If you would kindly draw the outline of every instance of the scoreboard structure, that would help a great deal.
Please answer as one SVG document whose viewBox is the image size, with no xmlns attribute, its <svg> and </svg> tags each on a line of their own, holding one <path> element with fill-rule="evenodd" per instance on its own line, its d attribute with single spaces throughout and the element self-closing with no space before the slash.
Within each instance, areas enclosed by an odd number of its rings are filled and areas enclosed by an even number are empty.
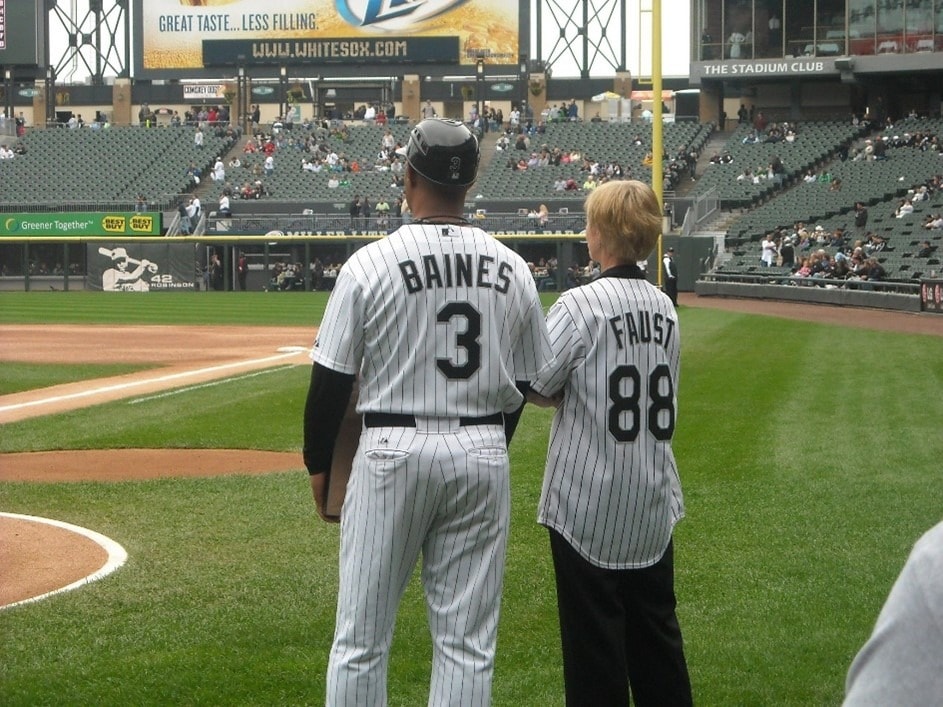
<svg viewBox="0 0 943 707">
<path fill-rule="evenodd" d="M 0 66 L 7 68 L 18 65 L 31 66 L 43 65 L 45 59 L 44 26 L 44 0 L 0 0 Z"/>
<path fill-rule="evenodd" d="M 133 0 L 135 77 L 158 79 L 216 77 L 239 65 L 260 74 L 286 67 L 290 71 L 353 77 L 366 74 L 395 75 L 422 70 L 422 74 L 473 73 L 477 62 L 482 58 L 491 66 L 517 66 L 526 50 L 529 34 L 529 3 L 509 3 L 504 0 L 427 0 L 421 3 L 407 3 L 400 0 L 268 0 L 217 0 L 206 4 L 188 0 Z"/>
</svg>

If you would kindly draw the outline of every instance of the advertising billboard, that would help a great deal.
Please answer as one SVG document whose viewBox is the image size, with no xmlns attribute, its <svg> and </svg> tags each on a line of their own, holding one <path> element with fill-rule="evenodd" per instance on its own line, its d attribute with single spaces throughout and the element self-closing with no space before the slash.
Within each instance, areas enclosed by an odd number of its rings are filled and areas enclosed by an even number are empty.
<svg viewBox="0 0 943 707">
<path fill-rule="evenodd" d="M 19 213 L 5 214 L 0 223 L 0 236 L 102 236 L 110 234 L 129 236 L 151 236 L 160 235 L 161 223 L 161 212 L 114 212 L 110 213 L 86 212 L 60 212 L 58 213 Z"/>
<path fill-rule="evenodd" d="M 519 61 L 521 12 L 520 4 L 499 0 L 327 0 L 134 0 L 136 76 L 147 77 L 183 78 L 212 74 L 212 68 L 258 65 L 304 67 L 373 65 L 394 68 L 426 63 L 474 65 L 478 56 L 485 56 L 490 64 L 515 64 Z"/>
<path fill-rule="evenodd" d="M 191 291 L 195 289 L 194 246 L 185 243 L 147 244 L 128 242 L 115 242 L 106 244 L 87 244 L 87 257 L 86 288 L 111 292 Z"/>
<path fill-rule="evenodd" d="M 22 65 L 36 66 L 42 64 L 44 55 L 42 13 L 43 0 L 0 0 L 0 64 L 5 66 Z"/>
</svg>

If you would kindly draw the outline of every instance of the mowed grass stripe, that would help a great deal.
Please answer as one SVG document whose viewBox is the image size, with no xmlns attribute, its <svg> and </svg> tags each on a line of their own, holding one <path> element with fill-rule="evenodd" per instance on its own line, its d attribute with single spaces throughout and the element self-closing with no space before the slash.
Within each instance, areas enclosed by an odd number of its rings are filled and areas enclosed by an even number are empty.
<svg viewBox="0 0 943 707">
<path fill-rule="evenodd" d="M 5 361 L 0 364 L 0 395 L 42 388 L 61 384 L 125 374 L 148 369 L 152 367 L 133 364 L 39 364 Z"/>
<path fill-rule="evenodd" d="M 77 292 L 0 292 L 0 324 L 27 324 L 31 323 L 72 324 L 90 323 L 103 324 L 147 324 L 277 326 L 315 326 L 322 316 L 329 293 L 277 292 L 172 292 L 120 293 L 81 291 Z"/>
<path fill-rule="evenodd" d="M 269 375 L 243 379 L 236 384 L 205 389 L 186 386 L 179 394 L 136 404 L 132 400 L 120 400 L 54 415 L 29 419 L 4 425 L 0 443 L 1 452 L 64 449 L 155 448 L 242 448 L 278 451 L 300 450 L 302 412 L 311 369 L 306 364 L 277 369 Z"/>
</svg>

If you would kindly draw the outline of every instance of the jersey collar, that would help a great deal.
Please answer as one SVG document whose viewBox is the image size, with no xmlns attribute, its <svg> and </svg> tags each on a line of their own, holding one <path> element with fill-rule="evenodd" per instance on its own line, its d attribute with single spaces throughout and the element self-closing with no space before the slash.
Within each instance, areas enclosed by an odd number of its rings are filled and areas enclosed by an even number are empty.
<svg viewBox="0 0 943 707">
<path fill-rule="evenodd" d="M 621 264 L 610 268 L 600 274 L 600 277 L 609 277 L 627 279 L 645 279 L 645 273 L 637 265 L 631 264 Z"/>
</svg>

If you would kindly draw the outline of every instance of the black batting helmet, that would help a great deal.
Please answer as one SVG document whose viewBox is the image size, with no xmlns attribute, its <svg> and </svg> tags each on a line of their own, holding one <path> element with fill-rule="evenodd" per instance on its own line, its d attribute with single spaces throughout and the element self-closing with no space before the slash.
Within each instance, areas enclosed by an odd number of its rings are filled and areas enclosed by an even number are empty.
<svg viewBox="0 0 943 707">
<path fill-rule="evenodd" d="M 463 123 L 449 119 L 432 118 L 423 120 L 413 128 L 406 146 L 396 152 L 405 157 L 409 165 L 418 173 L 435 184 L 462 187 L 471 185 L 476 179 L 479 156 L 478 140 Z"/>
</svg>

